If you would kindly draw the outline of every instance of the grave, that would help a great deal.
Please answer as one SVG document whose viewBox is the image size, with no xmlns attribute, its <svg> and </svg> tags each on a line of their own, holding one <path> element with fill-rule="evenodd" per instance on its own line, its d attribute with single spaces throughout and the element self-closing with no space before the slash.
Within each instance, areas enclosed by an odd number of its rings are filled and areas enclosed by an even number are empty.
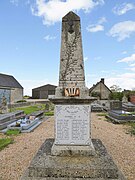
<svg viewBox="0 0 135 180">
<path fill-rule="evenodd" d="M 123 180 L 125 179 L 121 172 L 120 172 L 100 140 L 91 139 L 91 120 L 90 115 L 91 107 L 91 103 L 97 99 L 89 97 L 89 89 L 85 85 L 84 64 L 83 60 L 82 45 L 81 35 L 80 18 L 74 12 L 69 12 L 62 20 L 62 31 L 61 54 L 60 64 L 59 83 L 58 87 L 56 89 L 55 96 L 50 97 L 50 101 L 55 104 L 55 139 L 47 139 L 41 147 L 28 168 L 22 177 L 22 180 L 35 180 L 39 179 L 50 180 L 79 180 L 86 179 L 88 180 L 93 179 L 97 180 L 106 179 L 114 180 L 116 179 Z"/>
<path fill-rule="evenodd" d="M 101 105 L 97 103 L 92 103 L 91 106 L 91 111 L 94 112 L 100 112 L 104 111 L 104 107 Z"/>
<path fill-rule="evenodd" d="M 114 100 L 110 101 L 110 110 L 122 110 L 122 102 L 118 100 Z"/>
<path fill-rule="evenodd" d="M 39 119 L 39 118 L 30 119 L 26 117 L 22 119 L 20 119 L 12 123 L 7 126 L 7 130 L 11 130 L 16 129 L 21 130 L 19 131 L 23 133 L 26 132 L 30 132 L 42 123 L 41 122 Z"/>
<path fill-rule="evenodd" d="M 130 102 L 123 102 L 122 105 L 122 109 L 125 111 L 131 112 L 135 112 L 135 104 L 134 104 Z"/>
<path fill-rule="evenodd" d="M 128 109 L 124 108 L 128 106 L 126 105 L 128 105 L 133 108 L 133 106 L 129 103 L 123 103 L 120 101 L 113 101 L 111 102 L 110 103 L 110 111 L 109 109 L 107 116 L 105 116 L 111 120 L 113 121 L 111 122 L 118 123 L 133 122 L 135 122 L 135 114 L 129 113 L 131 112 L 125 111 Z"/>
<path fill-rule="evenodd" d="M 42 119 L 44 116 L 44 111 L 40 110 L 41 111 L 36 111 L 30 114 L 29 117 L 30 119 L 34 119 L 37 118 Z"/>
<path fill-rule="evenodd" d="M 34 112 L 29 115 L 28 116 L 24 114 L 24 111 L 20 110 L 19 110 L 11 113 L 9 113 L 0 115 L 0 128 L 1 132 L 5 132 L 9 129 L 18 129 L 22 132 L 30 132 L 34 129 L 41 124 L 42 121 L 39 120 L 43 117 L 43 111 L 40 111 Z"/>
<path fill-rule="evenodd" d="M 20 110 L 17 111 L 9 113 L 3 114 L 0 115 L 0 130 L 2 130 L 6 128 L 7 128 L 8 125 L 14 122 L 18 119 L 25 116 L 24 113 L 24 111 Z"/>
<path fill-rule="evenodd" d="M 112 122 L 119 123 L 134 122 L 135 122 L 135 114 L 133 114 L 129 112 L 122 110 L 110 110 L 112 111 L 108 111 L 107 119 L 108 118 L 112 120 Z"/>
</svg>

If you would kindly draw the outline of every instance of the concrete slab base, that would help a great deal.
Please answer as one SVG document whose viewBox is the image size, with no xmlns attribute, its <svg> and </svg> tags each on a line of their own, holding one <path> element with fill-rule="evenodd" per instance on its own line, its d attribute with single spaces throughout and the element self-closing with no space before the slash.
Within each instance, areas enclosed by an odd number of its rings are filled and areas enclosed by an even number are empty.
<svg viewBox="0 0 135 180">
<path fill-rule="evenodd" d="M 123 175 L 119 170 L 113 161 L 111 157 L 107 152 L 101 141 L 97 139 L 93 139 L 92 142 L 95 149 L 96 154 L 93 156 L 62 156 L 52 156 L 51 153 L 51 149 L 53 145 L 54 141 L 54 139 L 47 139 L 43 144 L 27 169 L 21 179 L 22 180 L 39 180 L 37 179 L 44 180 L 83 180 L 81 179 L 90 180 L 108 180 L 106 179 L 113 180 L 125 180 L 124 176 Z"/>
</svg>

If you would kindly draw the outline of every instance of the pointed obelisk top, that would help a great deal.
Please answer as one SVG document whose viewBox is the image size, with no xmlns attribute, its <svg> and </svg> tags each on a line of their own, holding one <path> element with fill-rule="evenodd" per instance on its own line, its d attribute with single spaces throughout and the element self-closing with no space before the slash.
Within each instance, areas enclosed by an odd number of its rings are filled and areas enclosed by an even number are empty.
<svg viewBox="0 0 135 180">
<path fill-rule="evenodd" d="M 72 11 L 71 11 L 65 15 L 62 19 L 62 21 L 70 21 L 68 20 L 76 21 L 80 21 L 80 17 L 77 15 Z"/>
</svg>

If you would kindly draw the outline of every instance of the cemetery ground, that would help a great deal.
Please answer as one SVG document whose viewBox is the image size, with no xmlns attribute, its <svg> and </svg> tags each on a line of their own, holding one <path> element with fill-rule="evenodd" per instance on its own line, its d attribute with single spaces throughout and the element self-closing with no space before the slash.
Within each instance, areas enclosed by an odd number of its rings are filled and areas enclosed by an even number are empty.
<svg viewBox="0 0 135 180">
<path fill-rule="evenodd" d="M 19 180 L 25 170 L 28 166 L 31 161 L 42 144 L 47 138 L 54 138 L 54 117 L 50 117 L 48 120 L 43 119 L 43 123 L 32 132 L 30 133 L 22 133 L 17 135 L 7 136 L 12 139 L 14 142 L 7 147 L 0 151 L 0 180 Z M 129 126 L 122 125 L 118 124 L 114 124 L 105 120 L 105 116 L 99 115 L 99 113 L 92 113 L 91 117 L 92 119 L 92 138 L 101 139 L 103 143 L 106 147 L 108 152 L 113 158 L 114 161 L 124 174 L 128 180 L 135 180 L 135 136 L 128 133 Z M 0 138 L 8 137 L 3 134 L 0 134 Z"/>
</svg>

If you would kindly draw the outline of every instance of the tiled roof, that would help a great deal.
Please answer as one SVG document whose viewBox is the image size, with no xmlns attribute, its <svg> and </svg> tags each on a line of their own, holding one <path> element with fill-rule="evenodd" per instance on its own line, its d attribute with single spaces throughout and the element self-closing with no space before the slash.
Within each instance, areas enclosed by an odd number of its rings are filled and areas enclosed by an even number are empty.
<svg viewBox="0 0 135 180">
<path fill-rule="evenodd" d="M 23 89 L 23 88 L 20 84 L 14 77 L 10 75 L 2 74 L 0 72 L 0 87 L 6 87 L 15 88 L 19 88 Z"/>
</svg>

